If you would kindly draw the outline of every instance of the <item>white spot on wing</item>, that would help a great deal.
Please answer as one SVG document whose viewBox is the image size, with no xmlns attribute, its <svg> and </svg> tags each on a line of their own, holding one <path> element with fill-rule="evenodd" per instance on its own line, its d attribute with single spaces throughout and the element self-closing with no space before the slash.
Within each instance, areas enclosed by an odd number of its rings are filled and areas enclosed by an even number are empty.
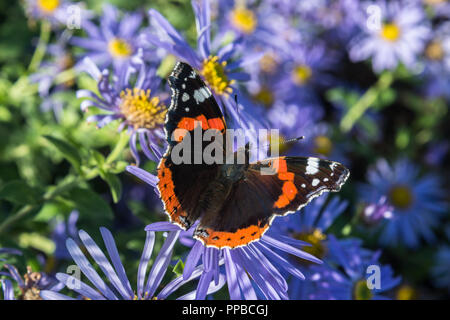
<svg viewBox="0 0 450 320">
<path fill-rule="evenodd" d="M 183 93 L 182 97 L 182 101 L 185 102 L 189 100 L 189 96 L 186 92 L 184 93 Z"/>
<path fill-rule="evenodd" d="M 314 185 L 314 187 L 318 185 L 320 181 L 319 179 L 315 178 L 314 180 L 313 178 L 312 185 L 313 187 Z"/>
<path fill-rule="evenodd" d="M 301 187 L 304 188 L 307 186 L 304 184 L 302 184 Z"/>
<path fill-rule="evenodd" d="M 206 99 L 209 98 L 211 94 L 210 93 L 205 86 L 201 88 L 194 91 L 194 99 L 195 99 L 197 104 L 201 103 L 202 102 Z"/>
<path fill-rule="evenodd" d="M 319 159 L 315 158 L 308 158 L 307 162 L 306 173 L 306 174 L 311 175 L 315 174 L 320 170 L 318 169 L 319 163 Z"/>
</svg>

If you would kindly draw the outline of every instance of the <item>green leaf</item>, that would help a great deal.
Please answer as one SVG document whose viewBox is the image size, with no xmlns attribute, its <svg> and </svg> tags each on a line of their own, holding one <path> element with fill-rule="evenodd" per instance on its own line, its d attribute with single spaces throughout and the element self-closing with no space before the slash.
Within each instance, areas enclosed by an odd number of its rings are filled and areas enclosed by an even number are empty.
<svg viewBox="0 0 450 320">
<path fill-rule="evenodd" d="M 61 153 L 72 165 L 78 172 L 80 169 L 81 164 L 82 160 L 80 156 L 76 147 L 75 147 L 71 144 L 58 138 L 46 135 L 44 138 L 54 145 Z"/>
<path fill-rule="evenodd" d="M 95 162 L 99 167 L 103 167 L 103 166 L 105 163 L 105 157 L 99 152 L 95 150 L 91 150 L 91 155 L 95 161 Z"/>
<path fill-rule="evenodd" d="M 0 198 L 8 201 L 20 204 L 37 204 L 41 199 L 42 195 L 42 191 L 38 188 L 34 188 L 28 185 L 22 180 L 15 180 L 7 183 L 0 189 Z"/>
<path fill-rule="evenodd" d="M 114 167 L 108 169 L 108 171 L 114 174 L 118 174 L 124 171 L 129 164 L 128 162 L 124 161 L 118 161 L 114 163 Z"/>
<path fill-rule="evenodd" d="M 22 233 L 19 237 L 19 243 L 20 247 L 26 247 L 24 248 L 31 247 L 37 249 L 49 255 L 53 254 L 53 253 L 55 249 L 55 245 L 53 241 L 43 236 L 38 233 Z"/>
<path fill-rule="evenodd" d="M 68 215 L 71 211 L 71 208 L 66 206 L 65 207 L 63 203 L 60 203 L 56 200 L 52 201 L 49 201 L 45 202 L 39 211 L 36 215 L 33 220 L 36 221 L 43 222 L 47 222 L 51 220 L 53 218 L 57 216 L 63 216 L 64 214 Z"/>
<path fill-rule="evenodd" d="M 93 217 L 94 215 L 96 220 L 107 219 L 113 218 L 113 213 L 108 203 L 99 195 L 93 191 L 89 189 L 79 188 L 74 188 L 69 192 L 64 195 L 64 197 L 68 202 L 72 204 L 74 208 L 79 210 L 81 216 L 88 216 Z"/>
<path fill-rule="evenodd" d="M 100 174 L 101 178 L 107 182 L 110 188 L 111 193 L 114 203 L 117 203 L 120 199 L 122 191 L 122 184 L 119 178 L 115 175 L 108 172 L 104 172 L 100 171 Z"/>
<path fill-rule="evenodd" d="M 172 271 L 178 276 L 181 276 L 183 273 L 185 265 L 184 264 L 182 260 L 180 259 L 174 267 Z"/>
<path fill-rule="evenodd" d="M 121 155 L 128 144 L 130 138 L 129 134 L 125 131 L 124 131 L 120 133 L 119 139 L 115 145 L 114 149 L 112 151 L 108 156 L 105 162 L 109 164 L 113 162 Z"/>
</svg>

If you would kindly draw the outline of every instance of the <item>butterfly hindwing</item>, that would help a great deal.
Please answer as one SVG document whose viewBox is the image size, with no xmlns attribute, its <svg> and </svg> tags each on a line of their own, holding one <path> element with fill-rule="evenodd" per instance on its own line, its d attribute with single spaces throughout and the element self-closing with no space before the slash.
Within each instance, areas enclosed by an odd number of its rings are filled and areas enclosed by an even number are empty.
<svg viewBox="0 0 450 320">
<path fill-rule="evenodd" d="M 209 219 L 202 218 L 199 225 L 193 235 L 206 245 L 218 247 L 228 247 L 233 248 L 245 245 L 260 238 L 269 227 L 274 217 L 284 215 L 298 210 L 314 198 L 327 191 L 338 191 L 348 177 L 349 171 L 342 165 L 336 162 L 316 158 L 296 157 L 279 157 L 281 158 L 268 159 L 251 164 L 245 174 L 245 178 L 234 185 L 229 197 L 222 208 L 220 217 Z"/>
</svg>

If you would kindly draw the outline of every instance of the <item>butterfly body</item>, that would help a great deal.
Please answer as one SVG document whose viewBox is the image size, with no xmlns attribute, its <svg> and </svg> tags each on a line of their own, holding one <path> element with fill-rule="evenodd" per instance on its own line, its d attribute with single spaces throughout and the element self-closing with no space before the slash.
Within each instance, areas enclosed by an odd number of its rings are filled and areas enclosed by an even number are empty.
<svg viewBox="0 0 450 320">
<path fill-rule="evenodd" d="M 185 152 L 189 153 L 188 162 L 180 163 L 174 161 L 175 150 L 182 143 L 188 141 L 187 134 L 195 135 L 195 129 L 204 133 L 208 130 L 214 130 L 220 137 L 225 136 L 227 126 L 221 111 L 211 92 L 192 68 L 187 64 L 178 62 L 169 78 L 169 83 L 172 90 L 172 101 L 166 117 L 165 129 L 169 146 L 158 166 L 158 187 L 165 210 L 171 221 L 186 230 L 199 220 L 193 236 L 208 246 L 235 248 L 259 240 L 269 228 L 272 221 L 276 216 L 282 216 L 294 212 L 325 191 L 338 191 L 349 175 L 349 171 L 339 163 L 310 157 L 280 157 L 249 163 L 249 146 L 232 153 L 232 160 L 224 163 L 196 163 L 194 157 L 200 153 L 192 144 Z M 227 148 L 223 147 L 220 151 L 227 161 Z M 202 141 L 200 151 L 204 151 L 208 143 Z M 244 162 L 237 162 L 241 155 L 244 155 Z M 183 132 L 178 139 L 176 134 L 177 130 Z"/>
</svg>

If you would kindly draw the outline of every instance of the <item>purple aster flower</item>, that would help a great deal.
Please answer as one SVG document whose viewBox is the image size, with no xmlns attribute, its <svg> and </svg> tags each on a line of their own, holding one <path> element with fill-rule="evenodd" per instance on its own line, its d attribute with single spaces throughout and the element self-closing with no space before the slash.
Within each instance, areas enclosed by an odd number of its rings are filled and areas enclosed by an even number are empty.
<svg viewBox="0 0 450 320">
<path fill-rule="evenodd" d="M 70 50 L 68 50 L 67 43 L 71 36 L 71 32 L 63 31 L 58 37 L 58 42 L 51 44 L 47 47 L 48 58 L 42 62 L 37 71 L 29 77 L 30 82 L 38 84 L 38 89 L 39 95 L 43 100 L 41 104 L 41 108 L 44 112 L 52 110 L 58 122 L 60 121 L 62 114 L 62 110 L 63 104 L 62 100 L 58 98 L 58 93 L 65 91 L 74 85 L 74 80 L 76 72 L 75 67 L 72 71 L 73 75 L 62 81 L 57 78 L 64 72 L 68 73 L 70 69 L 74 67 L 74 62 Z"/>
<path fill-rule="evenodd" d="M 224 272 L 231 300 L 254 300 L 259 298 L 273 300 L 288 299 L 288 285 L 280 270 L 300 279 L 305 278 L 302 272 L 282 255 L 289 254 L 298 258 L 320 264 L 320 260 L 300 248 L 309 244 L 268 230 L 259 241 L 253 242 L 246 246 L 232 249 L 226 248 L 219 249 L 205 246 L 199 241 L 193 239 L 192 235 L 195 225 L 190 229 L 182 232 L 183 236 L 189 238 L 183 242 L 193 246 L 186 258 L 183 273 L 183 278 L 188 279 L 201 260 L 204 267 L 196 292 L 196 299 L 203 299 L 211 283 L 218 283 L 220 275 Z M 147 226 L 145 230 L 160 231 L 181 231 L 179 227 L 169 222 L 158 222 Z"/>
<path fill-rule="evenodd" d="M 297 213 L 284 217 L 275 220 L 272 228 L 280 233 L 305 242 L 311 244 L 302 250 L 322 260 L 325 264 L 319 265 L 311 264 L 310 262 L 298 259 L 294 256 L 290 255 L 286 255 L 288 260 L 295 266 L 301 266 L 306 278 L 305 280 L 301 281 L 297 278 L 293 277 L 289 280 L 289 298 L 303 300 L 308 298 L 314 285 L 313 279 L 321 269 L 328 268 L 328 264 L 330 259 L 330 251 L 326 232 L 338 217 L 344 212 L 348 205 L 347 201 L 341 201 L 338 197 L 334 197 L 328 202 L 329 195 L 325 195 L 313 200 L 308 206 L 303 208 Z"/>
<path fill-rule="evenodd" d="M 152 160 L 156 160 L 160 153 L 158 145 L 165 138 L 163 126 L 167 110 L 166 106 L 167 94 L 159 91 L 161 80 L 156 74 L 156 70 L 153 66 L 149 66 L 143 62 L 141 51 L 123 72 L 113 75 L 112 80 L 107 69 L 100 72 L 96 65 L 88 58 L 84 59 L 83 69 L 91 75 L 98 83 L 98 90 L 100 96 L 89 90 L 77 90 L 77 98 L 89 98 L 81 102 L 81 108 L 84 112 L 90 107 L 95 107 L 107 112 L 88 117 L 87 121 L 96 123 L 97 127 L 102 127 L 114 120 L 123 120 L 119 127 L 119 131 L 126 127 L 131 136 L 130 145 L 132 153 L 138 165 L 140 161 L 137 146 L 138 139 L 145 155 Z M 132 81 L 134 75 L 136 80 Z"/>
<path fill-rule="evenodd" d="M 367 176 L 368 184 L 364 184 L 360 186 L 360 192 L 362 199 L 368 203 L 377 203 L 384 196 L 387 200 L 387 204 L 393 207 L 391 218 L 384 221 L 379 241 L 384 245 L 405 245 L 409 247 L 417 247 L 419 244 L 419 239 L 423 238 L 428 242 L 433 241 L 435 237 L 432 229 L 438 225 L 442 213 L 447 209 L 447 204 L 443 201 L 444 191 L 441 186 L 440 181 L 436 176 L 429 174 L 423 176 L 419 176 L 419 171 L 417 167 L 406 159 L 400 159 L 391 166 L 384 159 L 377 162 L 375 167 L 369 170 Z"/>
<path fill-rule="evenodd" d="M 256 1 L 230 1 L 226 2 L 219 2 L 217 6 L 212 7 L 212 20 L 216 19 L 218 20 L 219 30 L 222 29 L 227 31 L 232 30 L 235 38 L 241 36 L 245 38 L 246 40 L 257 32 L 257 28 L 261 28 L 260 19 L 258 16 L 259 12 L 256 5 L 255 7 Z"/>
<path fill-rule="evenodd" d="M 127 68 L 132 61 L 133 56 L 138 53 L 138 45 L 139 29 L 141 25 L 143 16 L 139 13 L 133 13 L 121 15 L 118 9 L 111 5 L 105 5 L 103 8 L 103 14 L 100 19 L 100 25 L 96 26 L 92 21 L 84 21 L 82 27 L 86 32 L 88 37 L 73 37 L 70 42 L 76 46 L 86 49 L 84 56 L 91 59 L 102 68 L 106 68 L 112 65 L 117 72 L 121 73 Z"/>
<path fill-rule="evenodd" d="M 431 97 L 437 97 L 441 96 L 450 98 L 450 21 L 442 24 L 433 32 L 432 38 L 428 42 L 424 50 L 425 65 L 424 76 L 425 93 Z"/>
<path fill-rule="evenodd" d="M 290 11 L 285 12 L 283 16 L 287 16 L 294 20 L 306 21 L 309 25 L 307 26 L 309 33 L 319 33 L 325 30 L 329 32 L 326 36 L 329 41 L 344 40 L 354 33 L 357 26 L 357 16 L 363 14 L 359 9 L 360 2 L 356 0 L 318 0 L 310 1 L 292 2 Z M 283 10 L 277 1 L 265 1 L 271 3 L 279 10 Z"/>
<path fill-rule="evenodd" d="M 200 276 L 202 266 L 197 267 L 188 279 L 184 279 L 180 276 L 169 283 L 156 295 L 156 291 L 159 287 L 170 263 L 174 245 L 179 235 L 180 231 L 173 231 L 169 233 L 156 258 L 147 277 L 146 277 L 148 265 L 152 254 L 155 240 L 155 233 L 150 231 L 146 233 L 146 239 L 139 265 L 137 279 L 137 292 L 135 293 L 132 288 L 121 260 L 115 242 L 111 233 L 108 229 L 102 227 L 100 230 L 109 258 L 103 252 L 90 236 L 83 230 L 79 230 L 79 237 L 84 246 L 110 283 L 108 285 L 94 268 L 80 248 L 71 238 L 67 239 L 67 248 L 75 262 L 94 287 L 70 275 L 63 273 L 56 274 L 57 279 L 82 297 L 94 300 L 115 300 L 122 299 L 127 300 L 140 299 L 166 299 L 182 285 Z M 51 300 L 70 300 L 74 298 L 50 290 L 44 290 L 40 292 L 42 299 Z M 215 284 L 207 294 L 212 293 L 219 288 Z M 193 293 L 179 298 L 190 298 Z M 223 280 L 218 282 L 223 285 Z"/>
<path fill-rule="evenodd" d="M 361 32 L 352 39 L 349 45 L 349 50 L 350 58 L 354 61 L 360 61 L 372 58 L 372 62 L 373 70 L 378 73 L 384 70 L 394 70 L 400 63 L 404 64 L 407 68 L 413 69 L 416 65 L 418 56 L 425 46 L 426 42 L 430 35 L 431 30 L 423 7 L 417 1 L 398 0 L 394 1 L 377 1 L 374 3 L 368 3 L 362 6 L 364 13 L 369 5 L 376 5 L 380 9 L 381 19 L 379 26 L 376 22 L 372 25 L 368 26 L 367 17 L 360 21 L 361 27 Z"/>
<path fill-rule="evenodd" d="M 284 65 L 282 66 L 284 74 L 280 77 L 278 85 L 284 89 L 284 95 L 293 101 L 297 100 L 299 96 L 303 96 L 316 100 L 317 98 L 317 91 L 320 87 L 329 86 L 333 81 L 332 77 L 327 73 L 337 61 L 337 57 L 335 53 L 323 43 L 315 39 L 312 46 L 308 41 L 304 41 L 293 43 L 289 43 L 284 49 L 283 55 Z"/>
<path fill-rule="evenodd" d="M 385 294 L 390 290 L 397 286 L 401 281 L 401 277 L 394 277 L 393 271 L 391 267 L 387 265 L 382 265 L 379 261 L 381 251 L 373 252 L 361 247 L 361 241 L 356 239 L 347 239 L 338 241 L 334 236 L 330 235 L 328 243 L 331 257 L 327 268 L 320 268 L 317 273 L 312 276 L 314 285 L 309 296 L 310 299 L 335 300 L 355 300 L 390 299 Z M 372 275 L 380 277 L 377 279 L 371 277 Z M 314 265 L 310 268 L 314 269 Z"/>
<path fill-rule="evenodd" d="M 237 92 L 235 85 L 236 81 L 245 81 L 249 79 L 248 74 L 241 72 L 240 69 L 250 63 L 254 62 L 260 58 L 262 53 L 246 54 L 244 58 L 235 58 L 242 46 L 239 42 L 232 42 L 225 45 L 223 37 L 217 37 L 211 40 L 211 14 L 209 1 L 206 0 L 198 1 L 193 0 L 192 3 L 196 19 L 197 35 L 197 50 L 192 49 L 190 45 L 185 41 L 181 35 L 158 11 L 151 9 L 149 12 L 151 28 L 146 32 L 142 38 L 145 46 L 153 48 L 155 47 L 164 49 L 165 51 L 190 64 L 193 68 L 198 70 L 208 86 L 212 91 L 216 99 L 222 103 L 225 109 L 224 112 L 225 116 L 230 116 L 235 123 L 245 125 L 245 129 L 251 129 L 247 120 L 247 114 L 242 109 L 242 105 L 236 105 L 232 94 Z"/>
<path fill-rule="evenodd" d="M 4 300 L 41 300 L 40 293 L 43 290 L 50 289 L 56 292 L 60 290 L 63 287 L 53 277 L 41 272 L 33 272 L 31 267 L 27 267 L 27 273 L 22 277 L 16 267 L 6 262 L 4 266 L 8 272 L 1 271 L 0 276 L 6 276 L 6 278 L 0 280 L 3 291 L 3 296 Z M 15 297 L 13 281 L 16 282 L 20 292 L 18 296 Z M 16 252 L 8 249 L 8 253 L 18 254 Z"/>
</svg>

